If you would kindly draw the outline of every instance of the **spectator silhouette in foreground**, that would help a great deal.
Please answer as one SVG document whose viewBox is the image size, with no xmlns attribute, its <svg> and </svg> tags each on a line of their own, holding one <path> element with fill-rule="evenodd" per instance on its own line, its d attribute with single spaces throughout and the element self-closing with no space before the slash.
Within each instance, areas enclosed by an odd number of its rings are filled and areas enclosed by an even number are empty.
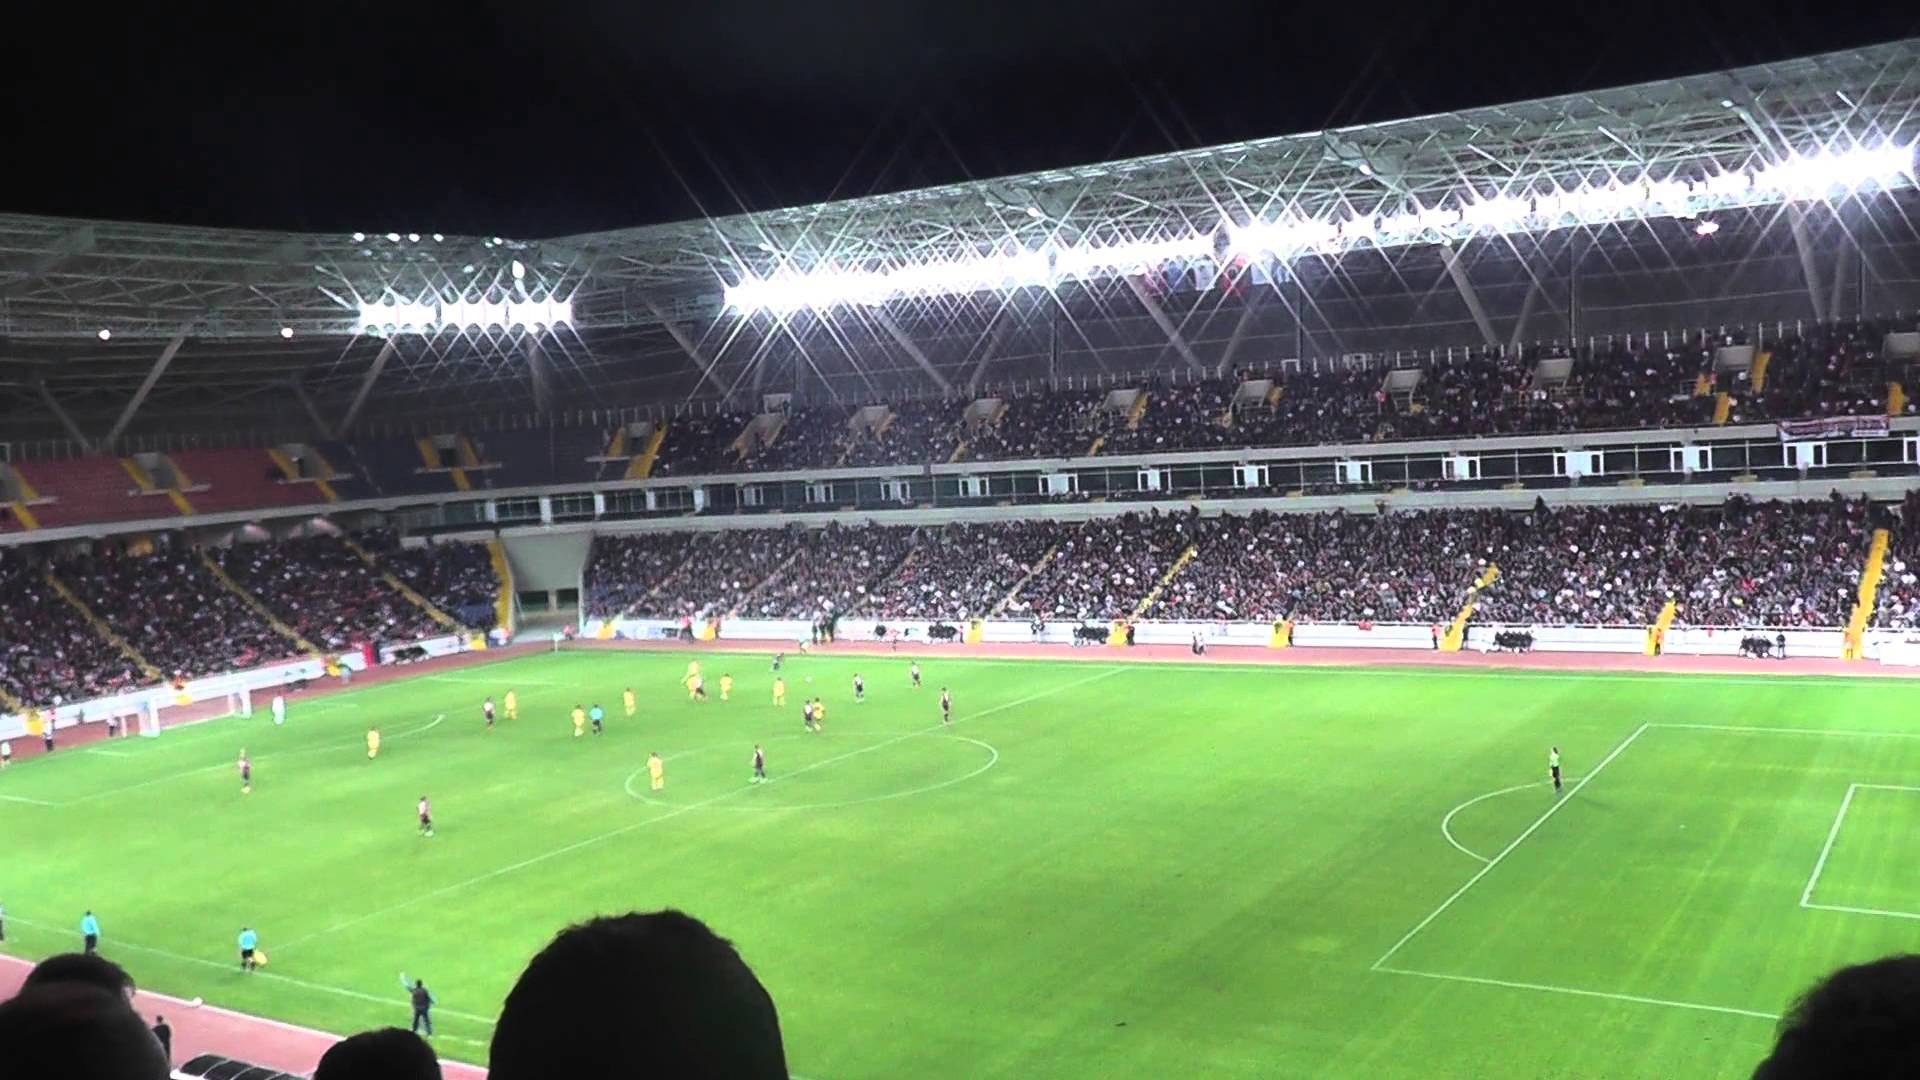
<svg viewBox="0 0 1920 1080">
<path fill-rule="evenodd" d="M 0 1007 L 0 1078 L 7 1080 L 165 1080 L 171 1068 L 156 1038 L 123 995 L 84 980 L 60 980 L 27 989 Z"/>
<path fill-rule="evenodd" d="M 693 1080 L 788 1080 L 777 1011 L 772 999 L 730 943 L 684 912 L 670 911 L 599 918 L 565 930 L 530 962 L 508 997 L 494 1033 L 489 1068 L 490 1080 L 540 1080 L 547 1077 L 654 1076 Z"/>
<path fill-rule="evenodd" d="M 387 1028 L 358 1034 L 335 1044 L 321 1057 L 312 1080 L 440 1080 L 442 1073 L 432 1048 L 412 1032 L 396 1028 Z"/>
<path fill-rule="evenodd" d="M 1753 1080 L 1877 1080 L 1914 1075 L 1915 1062 L 1920 1062 L 1920 955 L 1908 954 L 1840 969 L 1806 993 L 1783 1019 L 1773 1051 L 1753 1074 Z"/>
<path fill-rule="evenodd" d="M 131 976 L 117 964 L 95 953 L 53 955 L 31 969 L 20 988 L 23 995 L 33 990 L 58 984 L 77 983 L 91 986 L 117 996 L 131 1005 L 135 990 L 135 983 Z"/>
</svg>

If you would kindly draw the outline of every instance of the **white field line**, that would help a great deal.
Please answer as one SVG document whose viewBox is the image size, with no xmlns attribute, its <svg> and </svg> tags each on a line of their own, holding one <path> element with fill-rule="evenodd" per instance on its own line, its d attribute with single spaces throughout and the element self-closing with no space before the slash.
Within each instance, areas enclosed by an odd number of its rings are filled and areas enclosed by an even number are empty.
<svg viewBox="0 0 1920 1080">
<path fill-rule="evenodd" d="M 454 893 L 598 844 L 699 810 L 765 785 L 742 785 L 714 796 L 535 855 L 482 874 L 413 896 L 407 900 L 358 915 L 313 933 L 297 937 L 275 947 L 281 952 L 366 922 Z M 983 718 L 1129 671 L 1147 669 L 1127 667 L 1110 667 L 1086 678 L 1066 683 L 961 717 L 956 723 Z M 952 725 L 940 724 L 912 731 L 872 745 L 831 757 L 769 780 L 768 784 L 789 780 L 813 770 L 873 752 L 902 741 L 946 730 Z"/>
<path fill-rule="evenodd" d="M 0 801 L 12 802 L 47 807 L 57 807 L 64 804 L 22 796 L 0 794 Z"/>
<path fill-rule="evenodd" d="M 1451 833 L 1450 826 L 1454 817 L 1461 812 L 1483 801 L 1525 790 L 1550 784 L 1552 780 L 1543 780 L 1516 785 L 1487 793 L 1468 800 L 1454 807 L 1442 818 L 1440 829 L 1445 839 L 1456 849 L 1482 863 L 1488 863 L 1489 859 L 1465 847 Z M 1567 777 L 1569 781 L 1577 778 Z"/>
<path fill-rule="evenodd" d="M 1819 910 L 1853 914 L 1920 920 L 1920 913 L 1912 912 L 1815 903 L 1802 902 L 1802 907 L 1809 910 Z"/>
<path fill-rule="evenodd" d="M 88 748 L 82 751 L 83 753 L 94 756 L 101 756 L 115 758 L 131 758 L 137 755 L 126 752 L 97 749 Z"/>
<path fill-rule="evenodd" d="M 115 796 L 201 774 L 235 768 L 231 761 L 179 771 L 137 783 L 93 792 L 64 802 L 45 805 L 68 807 Z M 254 756 L 259 760 L 263 760 L 339 750 L 364 745 L 360 739 L 352 742 L 343 741 L 316 746 L 279 751 L 270 750 Z M 406 730 L 385 737 L 387 741 L 422 734 L 438 726 L 444 719 L 443 714 L 419 727 Z"/>
<path fill-rule="evenodd" d="M 379 995 L 300 979 L 269 971 L 257 970 L 245 977 L 270 981 L 311 991 L 401 1008 L 409 1008 L 406 997 L 393 994 Z M 238 974 L 237 962 L 216 961 L 103 936 L 103 951 L 123 950 L 145 954 L 185 964 Z M 493 1024 L 493 1018 L 435 1005 L 435 1012 L 459 1019 L 489 1025 Z M 57 936 L 65 932 L 60 928 L 27 919 L 11 918 L 10 920 Z"/>
<path fill-rule="evenodd" d="M 1800 902 L 1802 908 L 1808 907 L 1820 876 L 1840 832 L 1845 818 L 1855 793 L 1859 788 L 1859 784 L 1850 784 L 1847 789 L 1803 892 Z"/>
<path fill-rule="evenodd" d="M 1553 993 L 1622 1002 L 1716 1013 L 1773 1021 L 1781 1019 L 1778 1014 L 1740 1008 L 1635 995 L 1589 990 L 1579 988 L 1386 967 L 1375 966 L 1375 970 L 1385 973 L 1511 989 Z"/>
<path fill-rule="evenodd" d="M 338 1041 L 342 1036 L 306 1026 L 241 1012 L 202 1002 L 197 1005 L 185 999 L 151 990 L 139 989 L 136 994 L 136 1005 L 144 998 L 166 1004 L 173 1012 L 203 1011 L 225 1016 L 242 1022 L 258 1024 L 293 1033 L 330 1041 Z M 444 1068 L 459 1071 L 448 1075 L 469 1075 L 480 1067 L 442 1059 L 440 1063 Z M 30 970 L 33 966 L 32 962 L 16 957 L 0 956 L 0 963 L 11 963 Z M 456 1038 L 456 1041 L 471 1042 L 477 1041 Z"/>
<path fill-rule="evenodd" d="M 1612 762 L 1648 729 L 1649 724 L 1642 724 L 1611 751 L 1589 772 L 1504 848 L 1489 860 L 1460 887 L 1404 935 L 1372 965 L 1372 970 L 1379 970 L 1410 941 L 1445 912 L 1575 797 Z"/>
<path fill-rule="evenodd" d="M 1730 725 L 1656 721 L 1649 723 L 1650 727 L 1685 730 L 1712 731 L 1739 734 L 1761 735 L 1765 734 L 1878 738 L 1920 739 L 1920 732 L 1875 731 Z"/>
</svg>

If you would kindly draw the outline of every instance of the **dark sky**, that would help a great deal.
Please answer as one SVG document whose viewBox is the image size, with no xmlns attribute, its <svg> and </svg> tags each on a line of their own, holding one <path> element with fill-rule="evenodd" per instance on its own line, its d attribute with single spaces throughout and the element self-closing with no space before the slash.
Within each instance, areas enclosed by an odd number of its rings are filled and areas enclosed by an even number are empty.
<svg viewBox="0 0 1920 1080">
<path fill-rule="evenodd" d="M 461 3 L 324 3 L 143 5 L 132 15 L 92 5 L 34 4 L 34 33 L 14 37 L 0 65 L 0 211 L 325 231 L 435 231 L 535 237 L 818 200 L 1626 83 L 1879 41 L 1920 32 L 1920 5 L 1885 0 L 1850 11 L 1845 3 L 1446 2 L 1415 6 L 1326 0 L 1309 5 L 1171 0 L 991 0 L 749 3 L 744 0 L 471 0 Z"/>
</svg>

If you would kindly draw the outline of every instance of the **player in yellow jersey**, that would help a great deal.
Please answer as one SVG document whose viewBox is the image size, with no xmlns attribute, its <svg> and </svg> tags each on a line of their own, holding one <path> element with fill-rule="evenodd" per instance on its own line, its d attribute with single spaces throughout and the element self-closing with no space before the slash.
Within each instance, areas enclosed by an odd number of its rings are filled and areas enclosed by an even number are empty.
<svg viewBox="0 0 1920 1080">
<path fill-rule="evenodd" d="M 372 759 L 377 758 L 381 743 L 381 736 L 377 728 L 370 728 L 366 736 L 367 758 Z"/>
<path fill-rule="evenodd" d="M 697 673 L 688 675 L 684 681 L 689 695 L 689 701 L 697 701 L 704 702 L 707 696 L 704 687 L 704 679 Z"/>
<path fill-rule="evenodd" d="M 683 682 L 700 677 L 700 666 L 698 660 L 689 661 L 687 668 L 686 676 Z"/>
<path fill-rule="evenodd" d="M 506 720 L 517 720 L 518 708 L 517 691 L 509 689 L 504 696 L 503 702 Z"/>
<path fill-rule="evenodd" d="M 729 701 L 732 688 L 733 688 L 733 677 L 729 674 L 722 674 L 720 681 L 720 699 L 724 702 Z"/>
<path fill-rule="evenodd" d="M 585 711 L 577 703 L 570 714 L 574 730 L 573 733 L 575 737 L 580 737 L 584 734 L 587 718 Z"/>
<path fill-rule="evenodd" d="M 660 792 L 664 787 L 664 761 L 656 751 L 649 754 L 647 766 L 650 777 L 651 790 Z"/>
<path fill-rule="evenodd" d="M 634 691 L 630 687 L 623 690 L 623 706 L 626 717 L 631 718 L 636 714 L 636 699 Z"/>
<path fill-rule="evenodd" d="M 814 729 L 817 733 L 822 730 L 826 710 L 823 701 L 816 697 L 813 702 L 814 708 L 813 716 L 814 724 Z"/>
<path fill-rule="evenodd" d="M 773 686 L 773 704 L 779 707 L 783 707 L 785 703 L 786 691 L 786 685 L 783 678 L 776 677 Z"/>
</svg>

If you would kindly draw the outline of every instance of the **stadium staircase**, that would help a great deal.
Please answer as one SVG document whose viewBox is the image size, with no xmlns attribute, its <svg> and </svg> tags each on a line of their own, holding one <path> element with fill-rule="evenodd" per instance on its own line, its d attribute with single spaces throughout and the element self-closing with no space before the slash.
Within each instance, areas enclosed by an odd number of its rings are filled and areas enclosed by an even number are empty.
<svg viewBox="0 0 1920 1080">
<path fill-rule="evenodd" d="M 502 541 L 495 539 L 487 541 L 489 558 L 500 584 L 495 603 L 496 623 L 510 635 L 514 632 L 514 598 L 516 594 L 512 570 Z"/>
<path fill-rule="evenodd" d="M 312 482 L 317 493 L 328 503 L 337 502 L 339 497 L 330 482 L 336 474 L 331 465 L 319 453 L 317 449 L 309 449 L 308 460 L 316 469 L 316 475 Z M 277 448 L 269 448 L 267 452 L 275 466 L 286 480 L 297 483 L 303 479 L 291 458 L 283 451 Z"/>
<path fill-rule="evenodd" d="M 1500 575 L 1497 565 L 1491 565 L 1474 583 L 1470 590 L 1468 599 L 1454 619 L 1441 639 L 1440 650 L 1446 652 L 1459 652 L 1463 646 L 1468 625 L 1477 605 L 1478 594 L 1498 580 Z"/>
<path fill-rule="evenodd" d="M 341 539 L 345 546 L 392 589 L 425 614 L 435 623 L 450 632 L 469 637 L 477 636 L 471 630 L 463 626 L 421 594 L 412 588 L 383 566 L 374 555 L 350 537 L 342 535 Z"/>
<path fill-rule="evenodd" d="M 28 710 L 28 706 L 4 687 L 0 685 L 0 707 L 9 713 L 16 715 L 24 715 Z"/>
<path fill-rule="evenodd" d="M 1133 403 L 1130 408 L 1124 425 L 1128 431 L 1136 431 L 1149 405 L 1150 392 L 1142 389 L 1136 395 Z"/>
<path fill-rule="evenodd" d="M 1749 382 L 1751 390 L 1754 394 L 1762 393 L 1765 389 L 1771 357 L 1770 351 L 1760 350 L 1754 355 L 1749 368 Z"/>
<path fill-rule="evenodd" d="M 1088 457 L 1094 457 L 1098 455 L 1104 445 L 1106 438 L 1104 434 L 1100 434 L 1095 437 L 1090 445 L 1086 455 Z"/>
<path fill-rule="evenodd" d="M 1864 633 L 1875 609 L 1878 586 L 1883 575 L 1890 534 L 1886 528 L 1874 530 L 1858 587 L 1856 603 L 1849 617 L 1844 636 L 1843 660 L 1858 660 L 1864 657 Z"/>
<path fill-rule="evenodd" d="M 75 610 L 94 631 L 137 667 L 149 679 L 155 682 L 165 682 L 165 675 L 141 654 L 124 638 L 112 629 L 60 579 L 55 571 L 48 569 L 44 579 L 64 601 Z"/>
<path fill-rule="evenodd" d="M 1197 545 L 1189 545 L 1160 578 L 1149 592 L 1137 603 L 1130 616 L 1129 620 L 1137 620 L 1144 617 L 1147 613 L 1159 600 L 1167 587 L 1194 559 L 1198 553 Z"/>
<path fill-rule="evenodd" d="M 202 562 L 219 582 L 251 609 L 261 616 L 276 633 L 297 647 L 300 652 L 326 661 L 325 653 L 283 621 L 259 599 L 233 579 L 209 552 L 203 550 L 200 554 Z"/>
<path fill-rule="evenodd" d="M 134 482 L 139 492 L 143 495 L 162 493 L 166 494 L 172 504 L 181 514 L 191 516 L 196 512 L 178 487 L 166 489 L 159 488 L 151 474 L 135 457 L 122 457 L 118 459 L 122 468 Z"/>
<path fill-rule="evenodd" d="M 1665 635 L 1670 629 L 1677 616 L 1677 603 L 1671 598 L 1665 602 L 1654 623 L 1647 630 L 1643 647 L 1643 655 L 1652 656 L 1658 655 Z"/>
<path fill-rule="evenodd" d="M 12 474 L 16 488 L 17 500 L 6 504 L 15 519 L 23 530 L 34 531 L 40 527 L 37 516 L 30 510 L 30 505 L 39 501 L 40 497 L 37 491 L 19 469 L 13 469 Z"/>
<path fill-rule="evenodd" d="M 998 617 L 1011 605 L 1025 586 L 1037 575 L 1047 568 L 1059 553 L 1059 544 L 1049 548 L 1043 555 L 1003 596 L 985 615 L 989 618 Z"/>
<path fill-rule="evenodd" d="M 1887 403 L 1887 416 L 1892 417 L 1898 417 L 1903 414 L 1908 400 L 1903 383 L 1897 380 L 1888 382 L 1886 399 Z"/>
<path fill-rule="evenodd" d="M 963 460 L 969 445 L 965 438 L 958 440 L 946 463 L 951 464 L 957 463 Z"/>
<path fill-rule="evenodd" d="M 1713 425 L 1723 426 L 1728 422 L 1731 412 L 1732 399 L 1731 394 L 1725 391 L 1719 391 L 1714 396 L 1715 400 L 1712 418 Z"/>
<path fill-rule="evenodd" d="M 747 604 L 758 596 L 786 572 L 802 553 L 799 548 L 789 553 L 769 574 L 764 577 L 747 593 L 743 596 L 736 607 Z"/>
<path fill-rule="evenodd" d="M 660 452 L 667 434 L 668 425 L 664 421 L 655 425 L 640 453 L 629 460 L 624 476 L 628 480 L 637 480 L 649 478 L 658 460 Z M 626 430 L 622 429 L 616 436 L 616 445 L 624 451 L 626 439 Z M 611 452 L 609 456 L 620 456 Z"/>
</svg>

